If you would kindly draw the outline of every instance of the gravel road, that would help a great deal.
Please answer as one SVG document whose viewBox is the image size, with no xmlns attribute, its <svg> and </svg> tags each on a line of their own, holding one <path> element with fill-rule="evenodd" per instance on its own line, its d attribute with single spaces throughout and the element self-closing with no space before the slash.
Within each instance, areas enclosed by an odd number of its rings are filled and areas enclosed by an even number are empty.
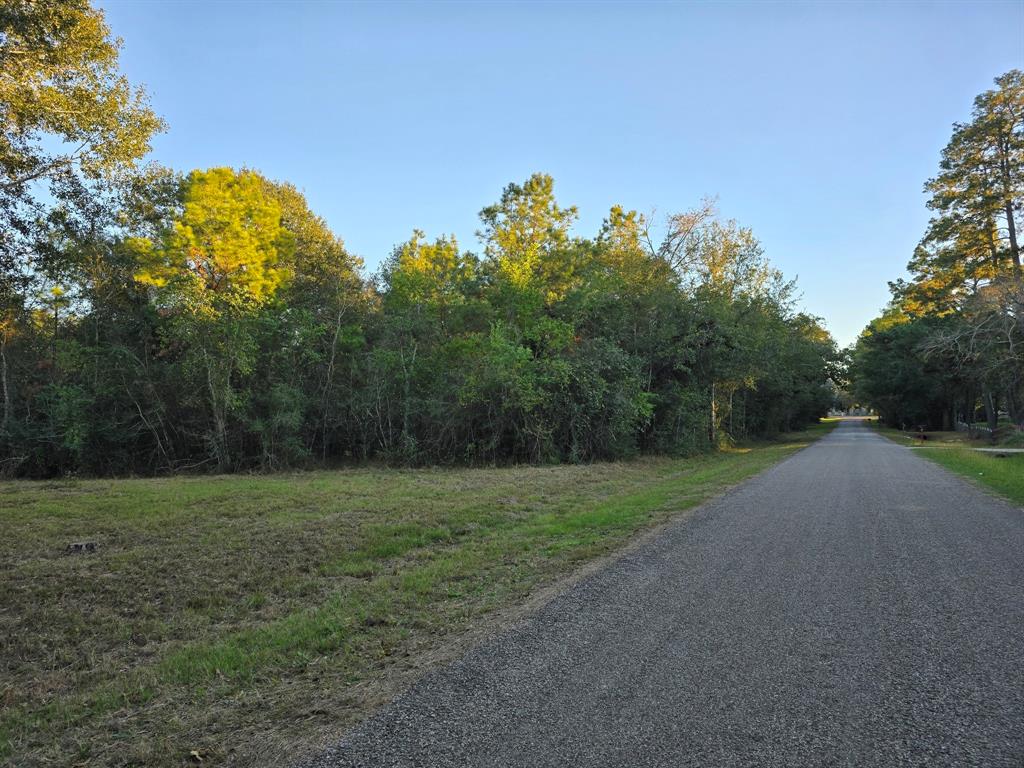
<svg viewBox="0 0 1024 768">
<path fill-rule="evenodd" d="M 814 445 L 669 526 L 658 535 L 556 598 L 526 620 L 423 679 L 317 760 L 317 768 L 360 766 L 491 766 L 502 768 L 556 766 L 1024 766 L 1024 511 L 989 496 L 851 420 Z"/>
</svg>

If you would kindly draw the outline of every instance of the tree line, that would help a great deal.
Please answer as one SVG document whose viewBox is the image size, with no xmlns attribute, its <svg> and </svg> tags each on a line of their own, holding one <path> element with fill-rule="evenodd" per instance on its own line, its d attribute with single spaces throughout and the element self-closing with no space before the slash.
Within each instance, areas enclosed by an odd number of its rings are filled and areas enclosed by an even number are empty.
<svg viewBox="0 0 1024 768">
<path fill-rule="evenodd" d="M 833 400 L 828 378 L 839 360 L 835 344 L 818 319 L 794 310 L 794 286 L 771 266 L 751 230 L 719 217 L 709 202 L 654 224 L 638 212 L 614 206 L 591 238 L 573 234 L 578 210 L 557 203 L 552 178 L 540 173 L 506 187 L 497 202 L 481 209 L 478 253 L 464 248 L 451 235 L 431 239 L 418 230 L 396 248 L 371 277 L 292 184 L 274 181 L 251 169 L 213 168 L 182 173 L 143 163 L 152 135 L 165 127 L 141 92 L 117 71 L 118 43 L 89 3 L 16 0 L 0 9 L 0 397 L 0 466 L 7 476 L 262 470 L 376 458 L 405 464 L 616 460 L 643 452 L 682 454 L 712 449 L 732 440 L 798 428 L 821 415 Z"/>
<path fill-rule="evenodd" d="M 880 316 L 869 324 L 854 347 L 851 372 L 855 394 L 873 405 L 888 423 L 901 427 L 949 429 L 984 421 L 994 435 L 1002 414 L 1017 426 L 1024 426 L 1024 280 L 1022 274 L 1019 225 L 1024 199 L 1024 72 L 1013 70 L 995 79 L 995 87 L 976 97 L 969 122 L 954 124 L 952 137 L 942 153 L 938 174 L 924 185 L 933 217 L 907 268 L 912 278 L 891 283 L 892 300 Z"/>
</svg>

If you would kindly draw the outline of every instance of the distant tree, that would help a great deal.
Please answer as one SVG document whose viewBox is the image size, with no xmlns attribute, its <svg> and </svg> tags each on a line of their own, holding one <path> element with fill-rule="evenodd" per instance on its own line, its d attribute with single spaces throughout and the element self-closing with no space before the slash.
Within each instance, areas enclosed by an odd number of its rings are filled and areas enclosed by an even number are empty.
<svg viewBox="0 0 1024 768">
<path fill-rule="evenodd" d="M 956 322 L 952 316 L 911 318 L 893 305 L 880 317 L 872 321 L 861 335 L 855 347 L 851 368 L 855 396 L 875 408 L 884 422 L 896 427 L 914 429 L 922 426 L 936 429 L 951 428 L 955 409 L 965 418 L 973 418 L 973 405 L 967 404 L 973 397 L 970 387 L 948 357 L 926 354 L 925 347 L 934 336 Z"/>
</svg>

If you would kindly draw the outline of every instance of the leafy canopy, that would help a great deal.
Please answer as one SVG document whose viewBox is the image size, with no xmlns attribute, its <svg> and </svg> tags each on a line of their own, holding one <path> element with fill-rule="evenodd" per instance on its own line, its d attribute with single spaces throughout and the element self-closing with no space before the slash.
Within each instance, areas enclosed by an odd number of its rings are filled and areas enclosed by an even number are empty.
<svg viewBox="0 0 1024 768">
<path fill-rule="evenodd" d="M 577 207 L 561 208 L 555 201 L 552 176 L 545 174 L 534 174 L 521 185 L 513 183 L 506 187 L 499 202 L 483 209 L 479 215 L 485 228 L 480 234 L 486 245 L 486 254 L 496 266 L 498 274 L 515 288 L 537 288 L 546 292 L 550 301 L 564 295 L 565 285 L 570 276 L 566 263 L 558 258 L 569 243 L 569 230 L 577 216 Z"/>
<path fill-rule="evenodd" d="M 281 203 L 266 194 L 265 180 L 253 171 L 236 172 L 228 167 L 191 172 L 184 185 L 182 215 L 165 231 L 157 243 L 144 238 L 133 241 L 139 253 L 140 269 L 135 277 L 139 282 L 157 287 L 172 296 L 198 292 L 208 296 L 241 301 L 258 305 L 269 300 L 289 277 L 288 261 L 294 250 L 294 235 L 282 225 Z"/>
<path fill-rule="evenodd" d="M 1012 274 L 1019 277 L 1022 271 L 1017 223 L 1024 205 L 1024 72 L 1013 70 L 995 79 L 996 88 L 982 93 L 975 99 L 970 122 L 954 124 L 952 137 L 942 153 L 939 174 L 924 185 L 929 197 L 928 206 L 936 213 L 908 268 L 914 276 L 912 284 L 898 283 L 893 286 L 912 312 L 950 312 L 961 306 L 964 299 L 980 287 Z"/>
<path fill-rule="evenodd" d="M 0 5 L 0 251 L 11 268 L 17 247 L 21 256 L 27 250 L 19 239 L 28 236 L 45 207 L 34 183 L 48 181 L 48 198 L 62 203 L 81 195 L 84 181 L 111 180 L 130 168 L 149 151 L 149 139 L 165 125 L 152 111 L 143 90 L 132 87 L 118 69 L 120 41 L 112 38 L 101 13 L 83 0 L 8 0 Z"/>
</svg>

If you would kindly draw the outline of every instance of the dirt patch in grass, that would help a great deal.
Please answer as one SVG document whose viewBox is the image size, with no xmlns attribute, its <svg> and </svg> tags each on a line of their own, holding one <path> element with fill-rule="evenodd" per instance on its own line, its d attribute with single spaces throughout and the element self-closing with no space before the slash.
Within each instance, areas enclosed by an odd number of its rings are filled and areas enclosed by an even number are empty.
<svg viewBox="0 0 1024 768">
<path fill-rule="evenodd" d="M 450 657 L 569 573 L 620 547 L 639 530 L 650 528 L 792 454 L 826 427 L 787 440 L 693 459 L 645 459 L 617 464 L 460 470 L 356 470 L 267 476 L 0 484 L 0 670 L 0 764 L 23 766 L 152 766 L 205 765 L 286 764 L 332 738 L 438 661 Z M 96 552 L 66 554 L 67 543 L 94 540 Z"/>
</svg>

